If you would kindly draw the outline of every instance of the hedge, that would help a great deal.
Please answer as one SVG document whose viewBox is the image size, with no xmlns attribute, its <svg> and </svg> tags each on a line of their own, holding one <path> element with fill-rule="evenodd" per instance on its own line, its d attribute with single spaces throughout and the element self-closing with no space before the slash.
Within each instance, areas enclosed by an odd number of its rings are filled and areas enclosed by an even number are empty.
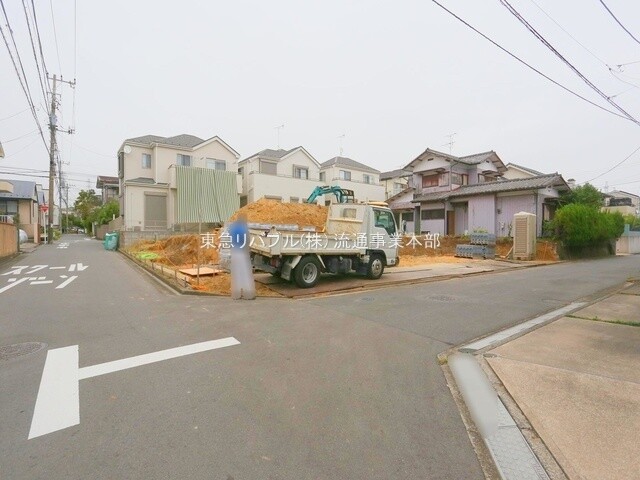
<svg viewBox="0 0 640 480">
<path fill-rule="evenodd" d="M 571 248 L 594 247 L 601 246 L 620 237 L 624 230 L 624 218 L 619 212 L 611 213 L 603 212 L 592 206 L 581 204 L 569 204 L 559 209 L 553 221 L 553 225 L 557 238 L 567 247 Z"/>
</svg>

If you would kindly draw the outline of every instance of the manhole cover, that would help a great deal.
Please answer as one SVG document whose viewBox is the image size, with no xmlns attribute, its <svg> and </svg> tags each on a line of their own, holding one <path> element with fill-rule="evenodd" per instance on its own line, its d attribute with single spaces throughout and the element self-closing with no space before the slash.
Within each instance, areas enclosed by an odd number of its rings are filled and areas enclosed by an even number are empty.
<svg viewBox="0 0 640 480">
<path fill-rule="evenodd" d="M 37 342 L 29 342 L 25 343 L 22 343 L 5 346 L 0 347 L 0 360 L 8 360 L 35 353 L 45 348 L 48 344 Z"/>
</svg>

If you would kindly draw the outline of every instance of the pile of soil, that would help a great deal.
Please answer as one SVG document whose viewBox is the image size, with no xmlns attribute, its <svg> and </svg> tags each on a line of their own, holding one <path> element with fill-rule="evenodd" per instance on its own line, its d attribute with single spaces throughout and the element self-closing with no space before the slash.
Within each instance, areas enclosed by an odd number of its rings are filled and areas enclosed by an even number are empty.
<svg viewBox="0 0 640 480">
<path fill-rule="evenodd" d="M 175 267 L 192 266 L 198 262 L 198 255 L 200 255 L 200 264 L 216 264 L 218 261 L 218 249 L 213 247 L 203 248 L 203 244 L 202 237 L 192 234 L 187 235 L 178 235 L 169 237 L 155 241 L 142 241 L 135 244 L 128 248 L 129 253 L 136 255 L 143 254 L 150 252 L 157 254 L 153 261 L 166 265 Z M 218 244 L 217 238 L 219 231 L 210 232 L 215 237 L 214 245 Z"/>
<path fill-rule="evenodd" d="M 240 209 L 231 217 L 230 221 L 236 220 L 243 214 L 247 222 L 254 223 L 283 224 L 291 224 L 303 227 L 312 226 L 316 228 L 316 231 L 323 231 L 328 213 L 327 207 L 314 204 L 283 203 L 273 200 L 265 199 L 261 199 L 245 206 Z"/>
<path fill-rule="evenodd" d="M 404 236 L 402 240 L 402 246 L 399 250 L 400 257 L 419 256 L 439 257 L 442 256 L 455 256 L 456 244 L 469 244 L 469 239 L 464 237 L 442 236 L 439 237 L 440 246 L 436 248 L 431 248 L 431 246 L 435 241 L 427 247 L 426 244 L 424 235 L 416 235 L 416 239 L 421 243 L 410 244 L 411 236 Z"/>
</svg>

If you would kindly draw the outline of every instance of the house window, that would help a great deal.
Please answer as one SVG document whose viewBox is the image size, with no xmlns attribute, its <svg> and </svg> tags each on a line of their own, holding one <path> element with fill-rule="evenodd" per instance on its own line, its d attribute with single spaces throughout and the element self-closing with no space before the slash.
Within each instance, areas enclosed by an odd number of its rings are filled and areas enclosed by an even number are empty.
<svg viewBox="0 0 640 480">
<path fill-rule="evenodd" d="M 373 178 L 372 176 L 367 174 L 363 174 L 363 182 L 367 184 L 369 184 L 373 183 Z"/>
<path fill-rule="evenodd" d="M 242 177 L 244 177 L 244 167 L 240 167 L 238 170 L 239 175 Z"/>
<path fill-rule="evenodd" d="M 459 185 L 468 185 L 468 175 L 466 174 L 452 173 L 451 176 L 452 180 L 452 184 Z"/>
<path fill-rule="evenodd" d="M 349 171 L 340 170 L 339 173 L 339 177 L 341 180 L 345 180 L 350 181 L 351 179 L 351 172 Z"/>
<path fill-rule="evenodd" d="M 421 219 L 424 220 L 443 220 L 445 217 L 445 210 L 443 209 L 436 209 L 432 210 L 421 210 Z"/>
<path fill-rule="evenodd" d="M 13 200 L 0 200 L 0 215 L 14 215 L 18 213 L 18 205 L 17 201 Z"/>
<path fill-rule="evenodd" d="M 319 180 L 322 182 L 325 182 L 326 180 L 326 172 L 320 172 L 319 176 Z"/>
<path fill-rule="evenodd" d="M 177 165 L 184 166 L 191 166 L 191 155 L 177 154 Z"/>
<path fill-rule="evenodd" d="M 144 153 L 142 154 L 141 167 L 144 169 L 150 169 L 151 167 L 151 155 L 149 154 Z"/>
<path fill-rule="evenodd" d="M 293 174 L 294 178 L 304 179 L 308 179 L 308 168 L 304 167 L 294 166 L 293 169 Z"/>
<path fill-rule="evenodd" d="M 221 170 L 226 170 L 226 162 L 227 161 L 208 158 L 206 160 L 206 168 L 210 169 Z"/>
<path fill-rule="evenodd" d="M 398 183 L 396 181 L 393 185 L 393 191 L 394 195 L 400 193 L 403 189 L 404 185 L 402 183 Z"/>
<path fill-rule="evenodd" d="M 478 182 L 481 183 L 495 182 L 496 180 L 496 178 L 492 176 L 485 175 L 479 174 L 478 177 Z"/>
<path fill-rule="evenodd" d="M 430 187 L 435 187 L 439 185 L 439 175 L 435 174 L 437 175 L 432 175 L 422 176 L 422 186 L 423 188 Z"/>
<path fill-rule="evenodd" d="M 260 173 L 271 175 L 277 175 L 277 163 L 260 160 Z"/>
</svg>

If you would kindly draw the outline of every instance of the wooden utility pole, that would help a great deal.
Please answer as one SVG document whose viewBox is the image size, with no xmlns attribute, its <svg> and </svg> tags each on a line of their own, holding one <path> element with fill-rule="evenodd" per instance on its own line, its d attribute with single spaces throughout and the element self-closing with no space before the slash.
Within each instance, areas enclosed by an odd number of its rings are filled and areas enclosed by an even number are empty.
<svg viewBox="0 0 640 480">
<path fill-rule="evenodd" d="M 51 98 L 51 106 L 49 118 L 50 138 L 50 147 L 49 151 L 50 157 L 49 173 L 48 208 L 47 237 L 47 243 L 52 244 L 53 242 L 53 226 L 54 204 L 55 155 L 56 147 L 56 135 L 57 121 L 55 111 L 56 113 L 56 93 L 57 79 L 56 75 L 53 75 L 53 82 Z"/>
</svg>

